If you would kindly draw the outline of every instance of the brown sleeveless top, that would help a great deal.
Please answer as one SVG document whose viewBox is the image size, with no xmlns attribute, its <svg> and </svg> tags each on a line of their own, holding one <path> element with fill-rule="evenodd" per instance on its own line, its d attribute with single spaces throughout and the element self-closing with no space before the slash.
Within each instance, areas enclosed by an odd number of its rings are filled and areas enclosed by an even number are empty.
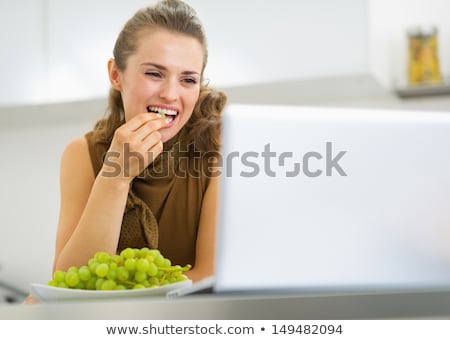
<svg viewBox="0 0 450 340">
<path fill-rule="evenodd" d="M 164 144 L 164 152 L 138 176 L 132 181 L 123 218 L 121 232 L 117 252 L 127 247 L 141 248 L 143 247 L 156 248 L 174 264 L 184 265 L 188 264 L 195 265 L 195 253 L 198 228 L 203 198 L 209 182 L 208 164 L 206 158 L 187 152 L 187 146 L 183 144 L 183 131 Z M 109 146 L 97 140 L 94 131 L 90 131 L 85 136 L 88 142 L 89 152 L 95 176 L 99 173 Z"/>
</svg>

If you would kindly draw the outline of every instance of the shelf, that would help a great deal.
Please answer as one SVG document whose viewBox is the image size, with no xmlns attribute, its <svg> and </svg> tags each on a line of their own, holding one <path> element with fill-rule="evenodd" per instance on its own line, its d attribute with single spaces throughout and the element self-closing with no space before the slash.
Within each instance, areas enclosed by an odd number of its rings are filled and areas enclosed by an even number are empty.
<svg viewBox="0 0 450 340">
<path fill-rule="evenodd" d="M 450 95 L 450 82 L 440 84 L 432 85 L 422 85 L 412 86 L 401 88 L 396 89 L 395 92 L 399 97 L 404 98 L 422 97 L 427 96 Z"/>
</svg>

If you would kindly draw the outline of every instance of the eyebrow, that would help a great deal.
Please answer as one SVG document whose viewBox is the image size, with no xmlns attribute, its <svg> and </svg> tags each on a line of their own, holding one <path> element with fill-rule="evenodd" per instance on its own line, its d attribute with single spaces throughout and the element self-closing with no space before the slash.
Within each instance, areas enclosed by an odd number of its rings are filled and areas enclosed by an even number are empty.
<svg viewBox="0 0 450 340">
<path fill-rule="evenodd" d="M 163 71 L 167 71 L 167 69 L 165 66 L 158 64 L 150 62 L 144 62 L 146 63 L 142 63 L 141 66 L 152 66 L 158 69 Z M 194 71 L 187 70 L 182 72 L 183 75 L 200 75 L 200 73 L 195 71 Z"/>
</svg>

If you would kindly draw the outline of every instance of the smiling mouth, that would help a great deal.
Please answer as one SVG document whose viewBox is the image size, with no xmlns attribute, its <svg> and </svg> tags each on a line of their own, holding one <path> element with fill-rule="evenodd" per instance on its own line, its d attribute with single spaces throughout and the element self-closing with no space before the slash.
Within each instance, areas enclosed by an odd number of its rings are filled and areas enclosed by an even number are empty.
<svg viewBox="0 0 450 340">
<path fill-rule="evenodd" d="M 168 109 L 164 109 L 159 107 L 153 106 L 149 106 L 148 108 L 147 106 L 147 111 L 161 115 L 161 117 L 165 119 L 167 123 L 171 123 L 177 117 L 178 113 L 177 111 Z"/>
</svg>

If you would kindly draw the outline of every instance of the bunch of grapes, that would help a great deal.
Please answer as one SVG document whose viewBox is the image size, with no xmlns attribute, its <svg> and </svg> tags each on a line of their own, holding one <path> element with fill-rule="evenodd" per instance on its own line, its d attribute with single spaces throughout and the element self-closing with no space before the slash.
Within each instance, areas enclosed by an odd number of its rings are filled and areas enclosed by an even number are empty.
<svg viewBox="0 0 450 340">
<path fill-rule="evenodd" d="M 78 289 L 97 290 L 108 290 L 135 289 L 156 287 L 172 283 L 183 281 L 189 278 L 183 273 L 187 271 L 192 267 L 189 265 L 182 267 L 178 265 L 172 265 L 170 260 L 164 257 L 159 250 L 144 248 L 140 249 L 132 248 L 125 248 L 119 255 L 114 255 L 104 252 L 97 252 L 94 257 L 89 260 L 87 265 L 79 267 L 70 267 L 66 272 L 59 270 L 54 272 L 53 279 L 48 282 L 49 286 Z"/>
</svg>

